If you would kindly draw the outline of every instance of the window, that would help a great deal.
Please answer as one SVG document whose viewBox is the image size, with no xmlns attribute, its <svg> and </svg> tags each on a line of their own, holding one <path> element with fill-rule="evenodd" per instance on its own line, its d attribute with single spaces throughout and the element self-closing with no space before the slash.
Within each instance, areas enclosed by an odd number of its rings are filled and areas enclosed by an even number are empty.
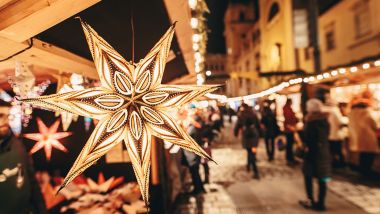
<svg viewBox="0 0 380 214">
<path fill-rule="evenodd" d="M 371 29 L 370 11 L 369 9 L 368 0 L 362 0 L 355 4 L 353 8 L 354 12 L 354 24 L 355 28 L 356 38 L 359 38 L 364 36 L 369 33 L 370 33 Z"/>
<path fill-rule="evenodd" d="M 245 20 L 245 15 L 243 11 L 241 11 L 239 15 L 239 20 L 240 22 L 244 22 Z"/>
<path fill-rule="evenodd" d="M 275 2 L 271 5 L 268 18 L 268 22 L 269 22 L 278 14 L 280 10 L 279 5 L 277 2 Z"/>
<path fill-rule="evenodd" d="M 256 44 L 260 42 L 260 30 L 257 30 L 253 32 L 252 35 L 252 40 L 253 44 Z"/>
<path fill-rule="evenodd" d="M 325 34 L 326 46 L 326 50 L 329 51 L 335 49 L 336 46 L 335 41 L 334 31 L 332 30 L 328 31 Z"/>
<path fill-rule="evenodd" d="M 310 58 L 310 52 L 308 48 L 304 48 L 304 58 L 305 60 L 309 60 Z"/>
<path fill-rule="evenodd" d="M 256 70 L 258 72 L 260 72 L 260 53 L 259 52 L 255 54 L 255 58 Z"/>
<path fill-rule="evenodd" d="M 249 71 L 250 69 L 250 62 L 248 59 L 245 64 L 247 65 L 245 65 L 246 67 L 246 71 Z"/>
</svg>

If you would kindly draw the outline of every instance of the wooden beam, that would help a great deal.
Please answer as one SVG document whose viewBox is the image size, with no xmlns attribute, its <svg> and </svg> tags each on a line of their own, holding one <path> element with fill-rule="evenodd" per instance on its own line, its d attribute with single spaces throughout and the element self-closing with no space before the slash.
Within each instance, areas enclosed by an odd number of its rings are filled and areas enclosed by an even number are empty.
<svg viewBox="0 0 380 214">
<path fill-rule="evenodd" d="M 7 0 L 0 0 L 0 5 L 5 2 L 5 5 L 0 10 L 0 36 L 10 39 L 17 42 L 22 42 L 74 15 L 91 6 L 101 1 L 99 0 L 17 0 L 7 4 Z"/>
<path fill-rule="evenodd" d="M 195 66 L 194 52 L 192 46 L 192 40 L 193 30 L 190 25 L 190 21 L 191 17 L 190 10 L 187 0 L 164 0 L 165 5 L 171 22 L 177 21 L 176 28 L 175 32 L 177 40 L 185 61 L 186 66 L 190 73 L 195 73 L 194 64 Z"/>
<path fill-rule="evenodd" d="M 28 48 L 30 44 L 30 38 L 64 20 L 91 6 L 101 0 L 0 0 L 0 59 L 4 59 Z M 95 68 L 93 62 L 84 58 L 71 53 L 65 50 L 33 38 L 33 46 L 29 49 L 6 61 L 0 62 L 0 72 L 13 69 L 15 65 L 14 61 L 17 60 L 44 67 L 56 73 L 62 72 L 71 73 L 77 73 L 93 79 L 99 79 Z"/>
<path fill-rule="evenodd" d="M 98 75 L 95 67 L 93 62 L 70 52 L 45 42 L 41 41 L 37 39 L 33 39 L 33 47 L 7 61 L 0 62 L 0 70 L 10 69 L 14 68 L 16 60 L 26 62 L 31 64 L 36 65 L 42 66 L 51 69 L 67 73 L 76 73 L 92 79 L 98 79 Z M 0 49 L 0 56 L 3 58 L 11 55 L 29 46 L 25 43 L 19 43 L 8 40 L 0 37 L 0 44 L 7 44 L 4 49 Z"/>
<path fill-rule="evenodd" d="M 15 2 L 19 0 L 0 0 L 0 10 L 3 10 L 1 9 L 9 5 L 10 4 L 14 3 Z"/>
</svg>

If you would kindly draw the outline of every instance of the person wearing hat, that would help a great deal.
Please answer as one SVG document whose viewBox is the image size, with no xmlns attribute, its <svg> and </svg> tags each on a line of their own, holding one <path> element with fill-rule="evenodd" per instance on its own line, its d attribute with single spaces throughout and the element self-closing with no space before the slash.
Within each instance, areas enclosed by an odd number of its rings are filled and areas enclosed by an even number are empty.
<svg viewBox="0 0 380 214">
<path fill-rule="evenodd" d="M 28 155 L 23 145 L 12 133 L 9 126 L 9 114 L 11 105 L 3 100 L 0 100 L 0 213 L 24 214 L 28 213 L 36 213 L 40 214 L 47 213 L 44 200 L 38 183 L 36 179 L 31 159 Z"/>
<path fill-rule="evenodd" d="M 327 191 L 327 183 L 330 179 L 331 169 L 331 162 L 328 139 L 329 133 L 329 124 L 327 119 L 328 115 L 322 112 L 323 105 L 320 100 L 314 98 L 307 101 L 306 106 L 307 114 L 305 118 L 304 135 L 304 149 L 305 153 L 304 158 L 303 169 L 304 179 L 307 197 L 307 200 L 298 202 L 305 208 L 321 211 L 326 210 L 325 203 L 325 199 Z M 314 200 L 313 191 L 313 177 L 318 179 L 319 188 L 318 201 Z"/>
</svg>

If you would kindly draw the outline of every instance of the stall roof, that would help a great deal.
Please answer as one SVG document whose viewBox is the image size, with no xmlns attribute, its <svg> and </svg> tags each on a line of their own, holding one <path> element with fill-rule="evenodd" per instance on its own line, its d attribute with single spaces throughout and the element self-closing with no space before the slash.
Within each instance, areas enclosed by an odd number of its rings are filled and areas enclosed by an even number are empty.
<svg viewBox="0 0 380 214">
<path fill-rule="evenodd" d="M 168 16 L 167 8 L 162 0 L 141 1 L 133 0 L 56 0 L 52 2 L 47 2 L 43 0 L 37 0 L 33 2 L 5 0 L 6 4 L 0 4 L 0 20 L 0 78 L 1 87 L 10 87 L 5 84 L 8 76 L 13 74 L 16 60 L 28 63 L 28 65 L 33 65 L 33 70 L 38 80 L 43 75 L 68 75 L 72 73 L 78 73 L 93 79 L 98 78 L 79 20 L 74 19 L 77 15 L 87 22 L 127 60 L 131 61 L 132 51 L 132 41 L 131 18 L 133 14 L 135 38 L 135 45 L 134 54 L 136 63 L 143 58 L 171 25 L 173 18 Z M 186 57 L 184 61 L 182 45 L 192 40 L 180 38 L 181 49 L 179 48 L 177 37 L 174 36 L 172 47 L 164 74 L 163 81 L 165 83 L 189 74 L 188 69 L 192 63 Z M 191 29 L 187 21 L 181 20 L 175 34 L 187 32 L 187 28 Z M 186 19 L 186 8 L 181 8 L 182 13 Z"/>
</svg>

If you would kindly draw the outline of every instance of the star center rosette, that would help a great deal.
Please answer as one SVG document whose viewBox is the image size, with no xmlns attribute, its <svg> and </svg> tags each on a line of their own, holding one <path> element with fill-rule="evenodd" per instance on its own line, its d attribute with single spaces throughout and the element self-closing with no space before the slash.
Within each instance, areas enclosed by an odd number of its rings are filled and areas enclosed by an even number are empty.
<svg viewBox="0 0 380 214">
<path fill-rule="evenodd" d="M 117 144 L 123 141 L 127 148 L 144 201 L 148 203 L 148 193 L 150 168 L 151 142 L 152 135 L 191 151 L 203 157 L 211 159 L 209 155 L 204 151 L 168 113 L 169 109 L 176 108 L 218 88 L 216 85 L 204 85 L 200 86 L 194 85 L 169 85 L 161 84 L 162 77 L 174 32 L 175 25 L 172 25 L 145 57 L 137 63 L 127 61 L 102 38 L 86 23 L 81 21 L 82 26 L 101 82 L 101 87 L 44 96 L 22 100 L 26 102 L 50 110 L 59 110 L 100 120 L 66 177 L 61 187 L 62 189 L 77 176 L 90 166 Z"/>
</svg>

